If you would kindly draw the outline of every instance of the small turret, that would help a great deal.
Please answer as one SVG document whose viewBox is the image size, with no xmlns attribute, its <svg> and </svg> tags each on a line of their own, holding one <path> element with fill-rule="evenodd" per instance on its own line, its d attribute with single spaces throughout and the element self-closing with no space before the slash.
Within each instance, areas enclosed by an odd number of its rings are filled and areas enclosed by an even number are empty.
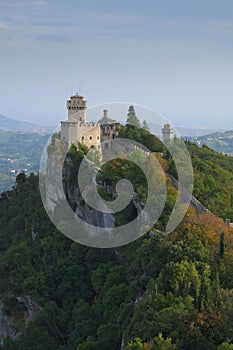
<svg viewBox="0 0 233 350">
<path fill-rule="evenodd" d="M 162 128 L 163 139 L 164 143 L 166 141 L 172 140 L 173 138 L 173 136 L 174 132 L 172 127 L 171 124 L 167 123 L 169 124 L 165 124 L 163 130 Z"/>
<path fill-rule="evenodd" d="M 103 111 L 103 119 L 108 120 L 108 111 L 109 110 L 105 109 Z"/>
</svg>

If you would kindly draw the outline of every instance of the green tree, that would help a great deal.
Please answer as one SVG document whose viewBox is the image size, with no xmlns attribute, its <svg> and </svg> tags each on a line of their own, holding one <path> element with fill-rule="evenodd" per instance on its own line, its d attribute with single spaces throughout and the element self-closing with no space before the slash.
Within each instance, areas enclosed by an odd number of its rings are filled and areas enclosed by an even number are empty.
<svg viewBox="0 0 233 350">
<path fill-rule="evenodd" d="M 162 333 L 158 333 L 160 334 L 154 339 L 152 348 L 150 349 L 159 350 L 176 350 L 177 348 L 175 344 L 172 344 L 172 342 L 171 338 L 164 339 Z"/>
<path fill-rule="evenodd" d="M 195 300 L 197 302 L 198 297 L 200 290 L 201 283 L 199 275 L 195 264 L 186 260 L 182 260 L 181 262 L 173 263 L 169 263 L 161 273 L 158 280 L 162 287 L 165 292 L 172 291 L 176 296 L 180 296 L 184 297 L 190 294 Z"/>
<path fill-rule="evenodd" d="M 226 343 L 222 343 L 219 347 L 218 345 L 218 350 L 233 350 L 233 344 L 231 344 L 224 342 Z"/>
<path fill-rule="evenodd" d="M 129 343 L 128 344 L 126 350 L 176 350 L 177 348 L 178 347 L 174 344 L 172 344 L 172 342 L 171 338 L 166 338 L 165 340 L 162 334 L 163 333 L 159 333 L 157 337 L 155 337 L 153 341 L 148 343 L 146 342 L 142 343 L 144 342 L 139 338 L 137 338 Z"/>
<path fill-rule="evenodd" d="M 143 121 L 142 128 L 146 130 L 147 131 L 149 131 L 149 126 L 145 118 Z"/>
<path fill-rule="evenodd" d="M 133 105 L 130 105 L 129 108 L 127 116 L 126 124 L 127 124 L 137 127 L 135 128 L 140 128 L 140 122 L 136 115 L 135 110 Z"/>
<path fill-rule="evenodd" d="M 221 234 L 220 243 L 220 257 L 222 258 L 224 257 L 225 249 L 225 237 L 224 233 Z"/>
<path fill-rule="evenodd" d="M 126 350 L 143 350 L 143 344 L 141 339 L 139 338 L 137 338 L 133 341 L 132 341 L 127 345 Z"/>
</svg>

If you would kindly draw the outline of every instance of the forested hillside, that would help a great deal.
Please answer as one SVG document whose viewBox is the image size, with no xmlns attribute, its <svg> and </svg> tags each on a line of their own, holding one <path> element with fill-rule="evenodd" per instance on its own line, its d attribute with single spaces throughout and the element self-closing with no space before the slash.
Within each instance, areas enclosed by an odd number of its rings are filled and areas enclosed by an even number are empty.
<svg viewBox="0 0 233 350">
<path fill-rule="evenodd" d="M 49 133 L 53 131 L 55 127 L 47 126 L 42 126 L 32 123 L 23 121 L 16 119 L 11 118 L 1 115 L 0 116 L 0 130 L 4 131 L 17 132 L 22 132 L 24 133 L 28 132 L 33 133 Z"/>
<path fill-rule="evenodd" d="M 16 175 L 21 171 L 23 171 L 28 174 L 32 172 L 38 172 L 39 168 L 40 160 L 43 149 L 49 137 L 48 135 L 42 135 L 37 133 L 21 132 L 14 132 L 4 131 L 0 130 L 0 147 L 1 151 L 0 160 L 0 193 L 6 190 L 9 190 L 15 182 Z"/>
<path fill-rule="evenodd" d="M 230 131 L 221 132 L 217 132 L 209 133 L 209 132 L 204 135 L 203 136 L 199 135 L 195 137 L 188 137 L 189 140 L 196 143 L 201 146 L 206 145 L 211 148 L 219 152 L 224 154 L 233 155 L 233 130 L 228 130 Z"/>
<path fill-rule="evenodd" d="M 232 188 L 233 180 L 233 157 L 227 156 L 219 153 L 211 149 L 204 145 L 201 148 L 194 144 L 188 142 L 187 147 L 191 156 L 193 165 L 195 178 L 194 191 L 194 195 L 214 213 L 223 218 L 230 218 L 233 222 L 233 186 Z"/>
<path fill-rule="evenodd" d="M 153 236 L 146 234 L 138 240 L 126 246 L 115 249 L 95 249 L 77 244 L 62 235 L 50 222 L 41 203 L 37 176 L 20 174 L 17 178 L 17 184 L 11 192 L 2 195 L 0 205 L 0 296 L 1 305 L 0 320 L 7 320 L 9 329 L 16 335 L 17 341 L 6 339 L 0 350 L 85 350 L 156 349 L 227 350 L 233 348 L 233 278 L 233 233 L 223 220 L 208 214 L 196 215 L 194 208 L 190 208 L 184 220 L 172 234 L 164 236 L 155 232 Z M 188 146 L 193 160 L 195 175 L 195 195 L 220 216 L 232 218 L 232 198 L 233 178 L 231 174 L 233 159 L 216 153 L 205 147 L 200 149 L 189 142 Z M 165 154 L 160 160 L 164 169 L 168 172 L 175 173 L 172 161 L 159 142 L 151 136 L 152 151 Z M 163 225 L 177 191 L 170 185 L 169 199 L 159 225 Z M 125 136 L 140 140 L 148 140 L 148 135 L 130 130 L 122 130 Z M 36 306 L 29 322 L 29 311 L 22 298 L 30 297 L 31 303 Z M 78 159 L 81 155 L 73 147 L 71 157 Z M 106 168 L 106 177 L 110 176 Z"/>
</svg>

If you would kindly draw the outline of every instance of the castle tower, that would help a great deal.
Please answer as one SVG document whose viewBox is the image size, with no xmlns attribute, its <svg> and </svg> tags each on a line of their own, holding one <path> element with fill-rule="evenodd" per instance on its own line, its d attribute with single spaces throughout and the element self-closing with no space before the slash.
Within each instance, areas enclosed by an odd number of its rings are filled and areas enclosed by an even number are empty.
<svg viewBox="0 0 233 350">
<path fill-rule="evenodd" d="M 67 102 L 68 116 L 68 120 L 61 121 L 61 139 L 67 143 L 67 144 L 71 145 L 72 143 L 77 144 L 78 142 L 83 143 L 90 148 L 90 147 L 94 146 L 98 148 L 100 147 L 101 132 L 99 124 L 91 123 L 87 123 L 86 118 L 87 102 L 82 95 L 77 94 L 71 97 Z"/>
<path fill-rule="evenodd" d="M 70 97 L 70 98 L 67 102 L 68 116 L 68 120 L 71 121 L 77 121 L 82 123 L 86 123 L 86 117 L 87 101 L 84 99 L 85 98 L 77 93 L 76 95 Z"/>
<path fill-rule="evenodd" d="M 164 142 L 169 141 L 173 139 L 173 134 L 174 132 L 172 127 L 171 124 L 167 123 L 169 124 L 165 124 L 163 129 L 162 130 L 163 140 Z"/>
</svg>

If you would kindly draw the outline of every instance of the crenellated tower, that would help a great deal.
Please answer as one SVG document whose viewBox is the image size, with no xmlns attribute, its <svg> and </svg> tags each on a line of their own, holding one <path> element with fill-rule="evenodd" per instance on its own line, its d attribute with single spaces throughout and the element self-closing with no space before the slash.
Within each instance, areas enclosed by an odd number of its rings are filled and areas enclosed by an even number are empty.
<svg viewBox="0 0 233 350">
<path fill-rule="evenodd" d="M 86 123 L 86 118 L 87 102 L 84 98 L 83 96 L 82 96 L 77 93 L 76 95 L 71 96 L 69 100 L 67 102 L 68 116 L 68 120 L 71 121 L 75 121 L 83 123 Z"/>
<path fill-rule="evenodd" d="M 91 146 L 100 147 L 100 140 L 101 136 L 100 125 L 95 123 L 87 123 L 86 119 L 87 103 L 83 96 L 78 94 L 71 96 L 69 100 L 67 101 L 68 119 L 61 121 L 61 139 L 71 145 L 72 143 L 76 144 L 79 142 L 86 144 L 90 148 Z"/>
</svg>

